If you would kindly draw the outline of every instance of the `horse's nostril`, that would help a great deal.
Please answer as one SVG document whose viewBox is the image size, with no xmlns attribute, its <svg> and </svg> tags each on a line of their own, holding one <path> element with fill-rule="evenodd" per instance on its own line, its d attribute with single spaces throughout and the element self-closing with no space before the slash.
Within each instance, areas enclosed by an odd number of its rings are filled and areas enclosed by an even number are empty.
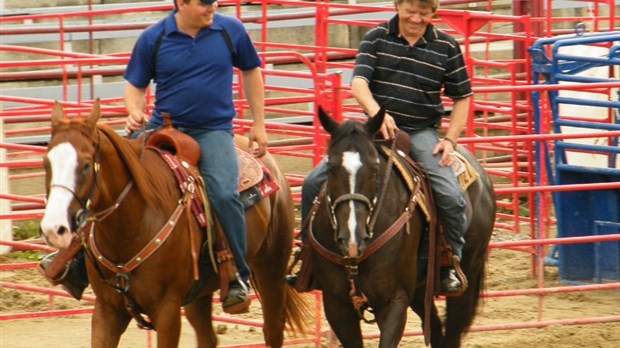
<svg viewBox="0 0 620 348">
<path fill-rule="evenodd" d="M 61 236 L 66 232 L 67 232 L 67 228 L 64 226 L 62 226 L 58 228 L 57 233 L 60 237 Z"/>
</svg>

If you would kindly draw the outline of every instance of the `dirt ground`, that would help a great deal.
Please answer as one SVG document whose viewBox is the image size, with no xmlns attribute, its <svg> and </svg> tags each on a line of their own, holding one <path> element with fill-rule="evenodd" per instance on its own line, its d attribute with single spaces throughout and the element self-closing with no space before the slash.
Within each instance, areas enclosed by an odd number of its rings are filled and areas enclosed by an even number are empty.
<svg viewBox="0 0 620 348">
<path fill-rule="evenodd" d="M 620 292 L 611 290 L 547 295 L 542 298 L 542 316 L 537 318 L 537 306 L 540 299 L 536 296 L 525 296 L 486 298 L 475 325 L 491 325 L 554 320 L 620 315 Z M 567 348 L 588 347 L 612 348 L 620 346 L 620 331 L 617 322 L 583 325 L 553 325 L 542 328 L 471 332 L 464 340 L 463 346 L 467 348 L 498 347 L 506 348 L 537 347 L 563 347 Z M 89 347 L 90 327 L 90 316 L 85 314 L 63 317 L 18 319 L 0 321 L 0 348 L 41 347 Z M 487 290 L 526 289 L 536 287 L 536 280 L 531 277 L 530 258 L 526 253 L 502 249 L 493 249 L 490 255 Z M 0 311 L 4 314 L 43 311 L 49 309 L 48 296 L 1 287 L 0 292 Z M 228 346 L 242 343 L 261 342 L 262 337 L 260 328 L 217 322 L 219 344 Z M 0 281 L 47 286 L 47 282 L 33 269 L 0 271 Z M 121 340 L 120 348 L 149 347 L 149 336 L 153 343 L 156 337 L 138 328 L 133 322 Z M 56 297 L 53 301 L 54 309 L 73 308 L 92 305 L 88 302 Z M 545 267 L 545 287 L 551 287 L 564 285 L 558 280 L 556 267 Z M 180 347 L 195 347 L 192 329 L 184 322 Z M 403 338 L 400 347 L 423 347 L 423 339 L 417 336 Z M 260 319 L 260 305 L 254 300 L 251 313 L 239 316 L 245 318 Z M 407 330 L 416 330 L 421 326 L 416 315 L 410 312 Z M 364 325 L 364 333 L 377 332 L 376 326 Z M 508 232 L 496 233 L 495 240 L 505 240 Z M 378 340 L 367 340 L 366 347 L 376 347 Z M 328 339 L 323 337 L 321 346 L 328 347 Z M 6 258 L 2 258 L 2 263 L 14 262 Z M 313 347 L 310 343 L 297 347 Z"/>
</svg>

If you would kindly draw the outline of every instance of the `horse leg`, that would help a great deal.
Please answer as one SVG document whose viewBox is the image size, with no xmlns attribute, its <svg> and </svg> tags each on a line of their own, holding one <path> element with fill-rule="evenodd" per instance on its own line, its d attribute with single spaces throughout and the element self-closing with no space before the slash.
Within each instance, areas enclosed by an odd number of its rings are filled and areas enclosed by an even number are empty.
<svg viewBox="0 0 620 348">
<path fill-rule="evenodd" d="M 448 297 L 446 301 L 446 310 L 445 335 L 441 343 L 440 347 L 453 348 L 457 348 L 461 346 L 461 340 L 467 330 L 472 323 L 476 313 L 476 310 L 479 299 L 479 293 L 481 289 L 482 276 L 481 272 L 482 264 L 476 272 L 470 272 L 466 273 L 470 283 L 468 288 L 461 296 L 455 297 Z"/>
<path fill-rule="evenodd" d="M 121 336 L 127 328 L 132 318 L 123 306 L 117 307 L 104 303 L 98 299 L 95 302 L 94 310 L 91 321 L 91 348 L 102 348 L 117 347 L 119 343 Z"/>
<path fill-rule="evenodd" d="M 430 325 L 430 341 L 431 347 L 439 347 L 440 343 L 443 338 L 443 328 L 442 323 L 439 317 L 437 309 L 434 302 L 431 302 Z M 425 312 L 425 296 L 424 292 L 425 288 L 421 288 L 416 290 L 411 307 L 411 308 L 420 318 L 422 322 L 420 327 L 424 328 Z"/>
<path fill-rule="evenodd" d="M 157 332 L 157 347 L 178 347 L 181 330 L 180 302 L 176 301 L 163 301 L 158 304 L 156 308 L 150 316 L 151 321 Z"/>
<path fill-rule="evenodd" d="M 380 338 L 378 347 L 383 348 L 397 347 L 402 337 L 406 322 L 407 316 L 408 300 L 404 294 L 397 292 L 394 295 L 386 305 L 379 308 L 375 308 L 375 316 L 380 332 Z"/>
<path fill-rule="evenodd" d="M 324 293 L 323 301 L 326 318 L 332 329 L 338 338 L 343 348 L 359 348 L 363 347 L 363 342 L 359 316 L 350 303 L 334 297 L 328 296 Z"/>
<path fill-rule="evenodd" d="M 185 306 L 185 311 L 186 317 L 194 329 L 197 337 L 197 348 L 207 348 L 216 347 L 217 343 L 217 338 L 214 331 L 211 317 L 212 309 L 212 294 L 195 299 L 194 301 Z"/>
<path fill-rule="evenodd" d="M 286 259 L 275 261 L 273 256 L 264 256 L 266 253 L 261 253 L 262 257 L 258 257 L 252 261 L 253 279 L 255 283 L 256 289 L 260 294 L 260 300 L 263 316 L 263 335 L 265 340 L 265 344 L 270 347 L 282 347 L 284 338 L 285 312 L 286 297 L 285 290 L 286 285 L 283 280 L 286 270 Z"/>
</svg>

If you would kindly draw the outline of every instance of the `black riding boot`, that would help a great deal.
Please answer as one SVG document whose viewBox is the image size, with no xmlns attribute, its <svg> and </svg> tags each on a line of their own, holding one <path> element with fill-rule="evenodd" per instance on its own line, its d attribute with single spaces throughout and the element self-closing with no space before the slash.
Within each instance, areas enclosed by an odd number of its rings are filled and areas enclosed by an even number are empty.
<svg viewBox="0 0 620 348">
<path fill-rule="evenodd" d="M 297 272 L 285 275 L 284 280 L 285 283 L 293 287 L 295 287 L 297 281 L 299 277 L 300 271 L 299 269 Z M 296 248 L 294 252 L 294 262 L 291 268 L 298 262 L 300 261 L 301 248 Z"/>
<path fill-rule="evenodd" d="M 440 274 L 441 278 L 440 282 L 441 288 L 441 292 L 446 294 L 459 292 L 461 288 L 461 283 L 456 274 L 456 270 L 453 268 L 448 268 L 446 267 L 441 269 Z"/>
<path fill-rule="evenodd" d="M 59 277 L 52 280 L 56 284 L 60 284 L 62 288 L 66 291 L 73 297 L 78 300 L 80 300 L 85 289 L 89 283 L 85 266 L 84 251 L 80 250 L 72 260 L 67 263 L 65 270 Z M 48 255 L 41 261 L 40 266 L 44 269 L 52 262 L 57 255 L 58 251 Z"/>
<path fill-rule="evenodd" d="M 458 296 L 462 294 L 467 288 L 468 284 L 467 280 L 460 267 L 460 261 L 459 256 L 453 255 L 452 262 L 452 267 L 445 267 L 441 268 L 440 273 L 440 294 L 447 296 Z"/>
<path fill-rule="evenodd" d="M 299 277 L 299 270 L 297 273 L 291 274 L 286 275 L 284 279 L 285 283 L 293 287 L 295 287 L 297 281 Z"/>
</svg>

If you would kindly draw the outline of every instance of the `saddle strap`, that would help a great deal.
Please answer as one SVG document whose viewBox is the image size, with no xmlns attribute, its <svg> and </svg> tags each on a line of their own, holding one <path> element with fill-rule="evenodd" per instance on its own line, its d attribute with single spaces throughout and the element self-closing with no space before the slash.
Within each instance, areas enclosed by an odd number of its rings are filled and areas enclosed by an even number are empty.
<svg viewBox="0 0 620 348">
<path fill-rule="evenodd" d="M 230 251 L 230 248 L 220 223 L 216 221 L 215 225 L 216 235 L 216 260 L 218 267 L 218 271 L 220 278 L 220 298 L 225 298 L 228 292 L 228 287 L 233 269 L 232 271 L 233 263 L 233 257 Z M 218 219 L 216 214 L 213 214 L 214 220 Z"/>
<path fill-rule="evenodd" d="M 175 176 L 181 192 L 185 192 L 188 188 L 189 185 L 199 186 L 203 185 L 201 180 L 201 176 L 196 171 L 191 169 L 192 167 L 184 167 L 173 154 L 159 149 L 159 148 L 150 147 L 148 148 L 158 153 L 168 165 Z M 203 197 L 199 194 L 195 194 L 189 203 L 194 214 L 201 227 L 205 227 L 207 224 L 206 216 L 201 199 L 204 201 Z M 200 189 L 196 190 L 196 192 L 201 193 Z"/>
<path fill-rule="evenodd" d="M 423 186 L 423 192 L 425 196 L 428 207 L 430 217 L 429 222 L 429 245 L 427 265 L 426 284 L 424 299 L 425 307 L 423 333 L 426 346 L 430 345 L 431 327 L 430 323 L 431 309 L 435 292 L 435 284 L 434 280 L 439 278 L 436 273 L 439 269 L 436 264 L 437 263 L 436 250 L 437 241 L 436 240 L 438 231 L 437 224 L 437 219 L 436 208 L 432 194 L 429 176 L 423 176 L 427 180 Z"/>
<path fill-rule="evenodd" d="M 125 307 L 128 312 L 136 321 L 137 325 L 139 329 L 152 330 L 157 330 L 154 326 L 151 321 L 143 316 L 143 309 L 138 306 L 133 298 L 128 293 L 124 293 L 124 299 Z"/>
<path fill-rule="evenodd" d="M 190 252 L 192 257 L 193 273 L 193 277 L 195 281 L 198 281 L 200 277 L 199 278 L 198 259 L 198 254 L 196 246 L 195 237 L 197 233 L 196 230 L 195 224 L 191 223 L 192 219 L 192 213 L 191 208 L 188 204 L 185 209 L 186 213 L 186 218 L 188 222 L 189 228 L 188 228 L 190 244 Z"/>
</svg>

